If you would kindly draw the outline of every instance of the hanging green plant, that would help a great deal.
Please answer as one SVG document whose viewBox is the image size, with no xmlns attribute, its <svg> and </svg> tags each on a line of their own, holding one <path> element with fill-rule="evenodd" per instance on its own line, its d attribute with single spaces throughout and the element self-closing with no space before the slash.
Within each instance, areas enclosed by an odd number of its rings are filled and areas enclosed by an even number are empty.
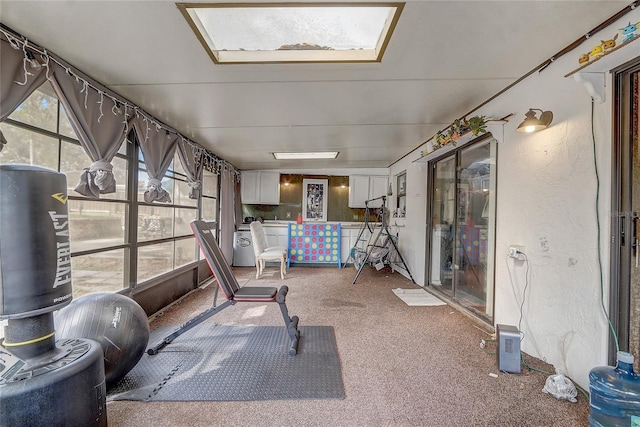
<svg viewBox="0 0 640 427">
<path fill-rule="evenodd" d="M 469 126 L 472 133 L 476 136 L 482 133 L 485 133 L 487 128 L 486 124 L 486 120 L 485 116 L 475 116 L 469 119 Z"/>
<path fill-rule="evenodd" d="M 457 141 L 464 135 L 470 132 L 475 136 L 479 135 L 486 132 L 486 120 L 485 116 L 475 116 L 468 119 L 464 118 L 455 120 L 448 128 L 442 131 L 438 131 L 433 138 L 432 145 L 432 152 L 442 147 L 450 144 L 455 146 Z"/>
</svg>

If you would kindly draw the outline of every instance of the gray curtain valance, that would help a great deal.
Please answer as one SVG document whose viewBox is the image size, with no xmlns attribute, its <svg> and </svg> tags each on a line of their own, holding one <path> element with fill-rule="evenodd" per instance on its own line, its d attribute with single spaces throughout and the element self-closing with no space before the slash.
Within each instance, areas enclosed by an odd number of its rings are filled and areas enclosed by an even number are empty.
<svg viewBox="0 0 640 427">
<path fill-rule="evenodd" d="M 162 202 L 171 202 L 170 194 L 162 187 L 161 181 L 169 167 L 174 157 L 175 152 L 180 136 L 174 133 L 169 132 L 155 125 L 144 115 L 138 114 L 133 120 L 133 124 L 141 149 L 149 178 L 144 196 L 145 202 L 150 203 L 155 201 Z"/>
<path fill-rule="evenodd" d="M 176 148 L 180 140 L 180 158 L 189 180 L 191 198 L 199 198 L 201 184 L 200 177 L 204 168 L 219 174 L 223 168 L 229 168 L 233 175 L 238 175 L 238 171 L 232 166 L 201 147 L 193 146 L 174 130 L 165 128 L 163 124 L 157 123 L 136 106 L 122 101 L 92 81 L 40 47 L 0 26 L 0 117 L 0 121 L 4 120 L 31 95 L 33 91 L 49 80 L 59 100 L 62 104 L 83 148 L 94 163 L 85 168 L 75 190 L 86 197 L 98 198 L 103 194 L 115 192 L 116 185 L 111 162 L 125 139 L 130 128 L 134 127 L 138 137 L 150 178 L 146 199 L 169 201 L 170 197 L 160 184 L 174 156 Z M 0 131 L 0 151 L 8 143 Z"/>
<path fill-rule="evenodd" d="M 5 120 L 19 105 L 27 99 L 29 95 L 46 81 L 46 70 L 40 63 L 35 60 L 35 56 L 33 52 L 27 51 L 25 45 L 21 46 L 17 43 L 11 43 L 3 38 L 0 41 L 0 52 L 2 52 L 2 57 L 0 63 L 0 122 Z M 0 152 L 8 142 L 0 130 Z M 28 60 L 28 55 L 34 57 L 33 61 Z"/>
<path fill-rule="evenodd" d="M 0 41 L 0 52 L 2 52 L 0 67 L 0 121 L 4 121 L 22 102 L 28 98 L 30 94 L 44 83 L 47 78 L 47 69 L 37 62 L 34 63 L 36 55 L 21 44 L 13 44 L 3 38 Z M 34 59 L 33 61 L 28 60 L 27 55 L 31 55 Z M 37 63 L 37 69 L 31 64 Z"/>
</svg>

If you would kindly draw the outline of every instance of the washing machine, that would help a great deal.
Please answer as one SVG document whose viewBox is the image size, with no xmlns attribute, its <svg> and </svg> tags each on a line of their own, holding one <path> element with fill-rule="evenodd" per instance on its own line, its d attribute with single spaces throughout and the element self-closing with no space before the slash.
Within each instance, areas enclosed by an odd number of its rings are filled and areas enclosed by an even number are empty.
<svg viewBox="0 0 640 427">
<path fill-rule="evenodd" d="M 252 240 L 251 232 L 248 230 L 239 230 L 234 233 L 233 254 L 233 266 L 255 266 L 255 257 Z"/>
</svg>

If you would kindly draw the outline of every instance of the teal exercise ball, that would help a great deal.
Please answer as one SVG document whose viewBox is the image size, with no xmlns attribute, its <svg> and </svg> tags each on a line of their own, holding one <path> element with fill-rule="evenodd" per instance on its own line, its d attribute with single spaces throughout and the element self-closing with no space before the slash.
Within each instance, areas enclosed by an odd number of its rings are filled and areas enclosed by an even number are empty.
<svg viewBox="0 0 640 427">
<path fill-rule="evenodd" d="M 107 385 L 115 383 L 126 375 L 138 362 L 144 353 L 148 344 L 150 332 L 146 313 L 139 304 L 132 299 L 123 295 L 115 293 L 96 293 L 80 297 L 59 311 L 54 317 L 57 339 L 64 339 L 81 338 L 92 339 L 100 343 L 103 351 L 105 370 L 105 378 Z"/>
</svg>

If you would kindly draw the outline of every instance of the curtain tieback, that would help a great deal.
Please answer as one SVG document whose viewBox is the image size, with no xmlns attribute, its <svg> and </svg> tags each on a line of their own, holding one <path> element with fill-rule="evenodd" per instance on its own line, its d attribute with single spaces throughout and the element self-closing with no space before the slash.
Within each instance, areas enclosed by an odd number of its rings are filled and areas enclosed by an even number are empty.
<svg viewBox="0 0 640 427">
<path fill-rule="evenodd" d="M 98 160 L 93 163 L 89 168 L 90 172 L 96 172 L 100 170 L 112 173 L 113 168 L 112 164 L 110 162 L 103 160 Z"/>
<path fill-rule="evenodd" d="M 98 160 L 92 164 L 89 168 L 85 168 L 81 174 L 80 181 L 76 187 L 75 191 L 85 196 L 93 198 L 99 198 L 101 194 L 116 193 L 116 183 L 115 178 L 112 172 L 113 168 L 110 162 L 103 160 Z"/>
<path fill-rule="evenodd" d="M 162 188 L 161 180 L 153 178 L 150 178 L 147 185 L 147 189 L 144 194 L 144 198 L 145 202 L 150 203 L 154 202 L 154 201 L 171 203 L 171 199 L 167 191 Z"/>
<path fill-rule="evenodd" d="M 198 181 L 188 182 L 189 188 L 190 186 L 189 197 L 191 199 L 198 199 L 200 194 L 201 184 L 201 180 L 196 180 Z"/>
<path fill-rule="evenodd" d="M 147 188 L 152 189 L 158 189 L 162 188 L 162 185 L 161 180 L 150 178 L 148 183 Z"/>
<path fill-rule="evenodd" d="M 116 185 L 115 178 L 112 171 L 113 167 L 110 162 L 103 160 L 98 160 L 91 165 L 89 169 L 93 175 L 93 179 L 101 194 L 112 193 L 116 192 Z"/>
</svg>

